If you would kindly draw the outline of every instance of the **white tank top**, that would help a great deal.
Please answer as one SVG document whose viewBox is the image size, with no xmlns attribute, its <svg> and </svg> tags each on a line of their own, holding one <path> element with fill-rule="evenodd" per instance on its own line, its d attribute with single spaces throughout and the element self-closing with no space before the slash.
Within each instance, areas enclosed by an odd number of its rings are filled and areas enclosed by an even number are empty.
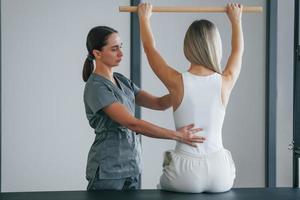
<svg viewBox="0 0 300 200">
<path fill-rule="evenodd" d="M 199 143 L 196 148 L 177 141 L 175 149 L 181 151 L 196 155 L 215 152 L 223 148 L 222 139 L 222 129 L 225 113 L 225 108 L 222 103 L 221 94 L 222 78 L 220 74 L 216 73 L 206 76 L 202 76 L 194 75 L 187 71 L 187 72 L 182 73 L 184 92 L 182 102 L 173 114 L 176 129 L 189 124 L 194 123 L 196 128 L 203 128 L 203 130 L 195 134 L 206 137 L 205 143 Z"/>
</svg>

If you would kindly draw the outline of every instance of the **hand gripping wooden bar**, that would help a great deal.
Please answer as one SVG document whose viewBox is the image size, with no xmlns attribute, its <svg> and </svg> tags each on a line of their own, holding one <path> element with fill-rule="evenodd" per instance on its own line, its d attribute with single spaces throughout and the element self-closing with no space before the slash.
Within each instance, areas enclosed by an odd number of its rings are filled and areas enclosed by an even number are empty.
<svg viewBox="0 0 300 200">
<path fill-rule="evenodd" d="M 175 12 L 179 13 L 184 12 L 226 12 L 226 7 L 181 7 L 183 6 L 177 7 L 171 7 L 167 6 L 169 7 L 154 7 L 152 8 L 152 12 Z M 243 12 L 262 12 L 263 10 L 263 8 L 259 6 L 251 6 L 249 7 L 243 7 Z M 137 6 L 119 6 L 119 11 L 122 12 L 137 12 Z"/>
</svg>

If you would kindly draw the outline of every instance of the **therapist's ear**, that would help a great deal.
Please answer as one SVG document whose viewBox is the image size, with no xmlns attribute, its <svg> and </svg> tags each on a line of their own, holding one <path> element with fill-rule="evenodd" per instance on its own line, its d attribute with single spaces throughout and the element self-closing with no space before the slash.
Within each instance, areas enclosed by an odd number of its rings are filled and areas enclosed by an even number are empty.
<svg viewBox="0 0 300 200">
<path fill-rule="evenodd" d="M 97 59 L 101 59 L 102 57 L 102 52 L 98 50 L 95 50 L 95 48 L 92 52 L 96 60 Z"/>
</svg>

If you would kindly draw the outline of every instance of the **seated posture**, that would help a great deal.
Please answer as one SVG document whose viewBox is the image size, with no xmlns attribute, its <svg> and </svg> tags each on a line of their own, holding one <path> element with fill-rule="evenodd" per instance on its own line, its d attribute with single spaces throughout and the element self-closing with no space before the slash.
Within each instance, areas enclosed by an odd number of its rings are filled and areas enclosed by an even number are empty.
<svg viewBox="0 0 300 200">
<path fill-rule="evenodd" d="M 235 166 L 230 152 L 223 147 L 222 140 L 222 128 L 227 104 L 232 90 L 240 73 L 244 43 L 241 23 L 242 7 L 240 4 L 229 4 L 227 7 L 227 15 L 231 23 L 232 33 L 232 49 L 226 65 L 222 72 L 220 65 L 222 54 L 222 47 L 221 40 L 218 29 L 212 22 L 203 19 L 194 21 L 187 30 L 184 40 L 184 52 L 185 56 L 190 63 L 190 67 L 187 71 L 180 73 L 168 65 L 156 49 L 154 39 L 150 25 L 150 19 L 152 12 L 152 6 L 149 4 L 140 4 L 138 8 L 141 38 L 146 56 L 153 71 L 164 84 L 170 92 L 174 118 L 176 128 L 192 123 L 196 126 L 203 128 L 201 135 L 206 138 L 205 142 L 194 148 L 178 141 L 174 150 L 167 151 L 164 156 L 163 171 L 158 187 L 164 190 L 195 193 L 208 192 L 224 192 L 230 190 L 233 185 L 235 177 Z"/>
</svg>

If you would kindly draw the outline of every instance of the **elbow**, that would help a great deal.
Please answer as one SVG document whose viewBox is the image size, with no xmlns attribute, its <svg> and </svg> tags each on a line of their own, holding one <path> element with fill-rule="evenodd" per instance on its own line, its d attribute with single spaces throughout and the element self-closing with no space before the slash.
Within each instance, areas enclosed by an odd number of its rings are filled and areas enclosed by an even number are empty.
<svg viewBox="0 0 300 200">
<path fill-rule="evenodd" d="M 244 52 L 244 48 L 242 47 L 238 47 L 240 48 L 236 48 L 232 49 L 231 54 L 232 55 L 235 57 L 239 57 L 242 58 Z"/>
<path fill-rule="evenodd" d="M 154 44 L 151 44 L 143 43 L 144 50 L 145 54 L 150 54 L 155 48 Z"/>
<path fill-rule="evenodd" d="M 244 42 L 242 42 L 242 44 L 240 45 L 240 49 L 241 57 L 243 55 L 244 51 Z"/>
<path fill-rule="evenodd" d="M 144 52 L 147 56 L 150 52 L 150 47 L 149 47 L 145 45 L 143 46 L 144 48 Z"/>
<path fill-rule="evenodd" d="M 170 105 L 166 105 L 162 104 L 163 105 L 159 105 L 157 110 L 164 111 L 171 107 Z"/>
<path fill-rule="evenodd" d="M 242 45 L 239 50 L 241 55 L 242 56 L 244 52 L 244 46 Z"/>
<path fill-rule="evenodd" d="M 158 110 L 162 111 L 166 109 L 164 104 L 162 104 L 164 103 L 160 101 L 160 100 L 159 98 L 156 104 L 155 109 Z"/>
<path fill-rule="evenodd" d="M 157 110 L 164 111 L 171 107 L 171 103 L 170 99 L 166 99 L 163 97 L 159 98 L 158 100 L 156 108 L 157 106 Z"/>
</svg>

